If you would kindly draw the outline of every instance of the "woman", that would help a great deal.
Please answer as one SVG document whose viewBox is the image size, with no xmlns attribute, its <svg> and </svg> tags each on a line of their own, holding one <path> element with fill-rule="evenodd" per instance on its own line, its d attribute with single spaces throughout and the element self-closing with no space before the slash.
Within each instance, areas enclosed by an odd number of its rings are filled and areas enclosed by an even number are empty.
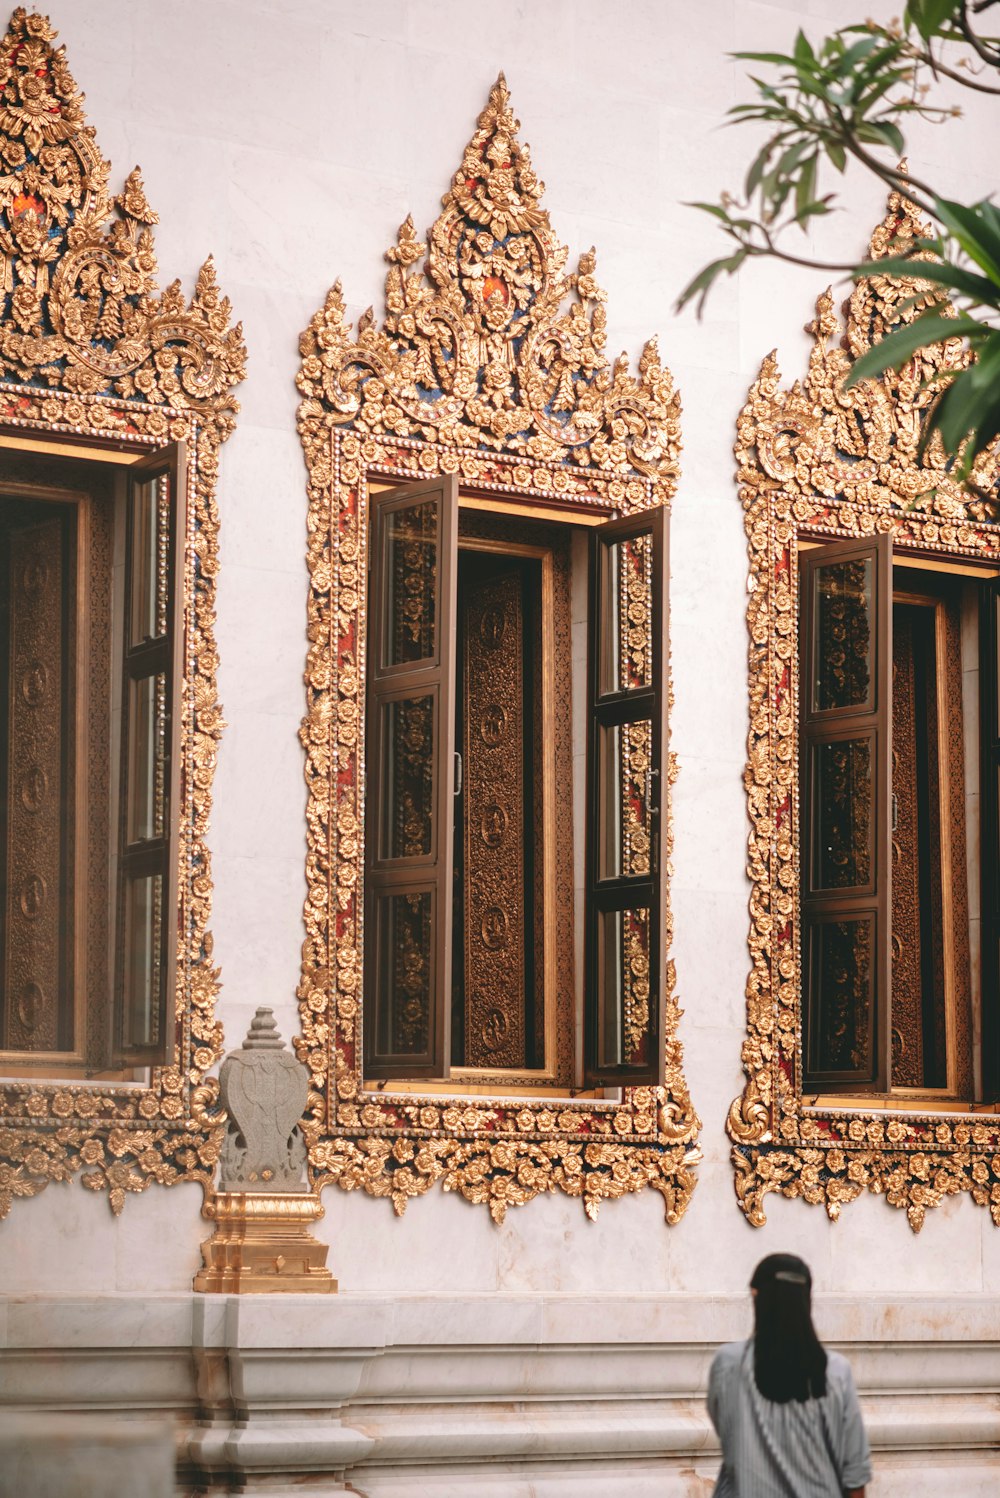
<svg viewBox="0 0 1000 1498">
<path fill-rule="evenodd" d="M 754 1335 L 749 1341 L 725 1345 L 714 1357 L 709 1377 L 708 1410 L 722 1446 L 723 1461 L 713 1498 L 863 1498 L 871 1473 L 870 1455 L 849 1363 L 841 1354 L 825 1351 L 812 1326 L 810 1303 L 811 1277 L 807 1264 L 793 1255 L 773 1254 L 760 1261 L 751 1280 L 755 1317 Z"/>
</svg>

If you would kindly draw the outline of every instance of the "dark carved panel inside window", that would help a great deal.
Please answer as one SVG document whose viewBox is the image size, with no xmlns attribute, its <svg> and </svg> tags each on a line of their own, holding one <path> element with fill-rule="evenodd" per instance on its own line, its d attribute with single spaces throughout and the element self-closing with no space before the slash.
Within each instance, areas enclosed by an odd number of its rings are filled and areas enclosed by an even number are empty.
<svg viewBox="0 0 1000 1498">
<path fill-rule="evenodd" d="M 405 1058 L 410 1056 L 423 1057 L 428 1049 L 433 1003 L 432 966 L 434 950 L 434 889 L 409 890 L 380 894 L 374 902 L 371 953 L 375 971 L 375 1027 L 377 1052 Z"/>
<path fill-rule="evenodd" d="M 956 582 L 903 573 L 924 596 L 901 595 L 893 610 L 893 827 L 891 1080 L 894 1087 L 947 1089 L 971 1096 L 972 1079 L 970 985 L 970 937 L 966 837 L 967 794 L 961 642 L 961 588 Z M 976 656 L 974 625 L 968 643 L 970 660 Z"/>
<path fill-rule="evenodd" d="M 380 781 L 383 795 L 378 811 L 378 858 L 388 861 L 429 856 L 433 847 L 434 778 L 436 717 L 436 695 L 430 692 L 416 695 L 392 697 L 381 702 L 379 732 L 381 747 Z"/>
<path fill-rule="evenodd" d="M 4 557 L 0 594 L 0 632 L 2 636 L 3 815 L 0 821 L 0 885 L 4 892 L 2 956 L 3 1007 L 0 1047 L 25 1052 L 70 1051 L 74 1044 L 74 1011 L 64 1000 L 73 985 L 73 924 L 63 902 L 72 877 L 75 789 L 74 784 L 73 675 L 77 621 L 72 607 L 77 513 L 71 504 L 33 503 L 15 500 L 0 504 L 0 553 Z"/>
<path fill-rule="evenodd" d="M 813 629 L 814 651 L 812 712 L 841 709 L 863 710 L 871 705 L 873 628 L 872 563 L 870 559 L 851 559 L 819 567 L 815 583 Z"/>
<path fill-rule="evenodd" d="M 383 534 L 383 575 L 387 583 L 381 603 L 384 621 L 382 631 L 383 667 L 415 664 L 434 657 L 439 571 L 439 505 L 434 499 L 389 512 L 386 516 Z"/>
<path fill-rule="evenodd" d="M 867 915 L 854 919 L 815 920 L 808 930 L 805 959 L 809 1001 L 807 1024 L 809 1040 L 809 1070 L 816 1074 L 850 1074 L 862 1080 L 870 1079 L 875 1071 L 873 1024 L 873 994 L 876 917 Z"/>
<path fill-rule="evenodd" d="M 874 829 L 872 823 L 872 811 L 874 799 L 872 737 L 861 735 L 840 740 L 821 741 L 811 746 L 812 812 L 815 824 L 810 889 L 816 891 L 857 889 L 872 883 Z"/>
<path fill-rule="evenodd" d="M 978 767 L 966 761 L 966 744 L 978 707 L 977 675 L 989 665 L 982 656 L 975 583 L 902 561 L 887 571 L 885 554 L 859 557 L 872 543 L 854 541 L 808 551 L 802 560 L 805 695 L 802 723 L 803 963 L 806 1079 L 820 1088 L 934 1091 L 957 1098 L 975 1096 L 972 1044 L 973 973 L 970 956 L 977 923 L 970 919 L 966 808 L 976 813 L 981 796 Z M 847 685 L 847 662 L 867 661 L 853 688 Z M 839 571 L 841 584 L 853 567 L 853 583 L 831 590 L 828 579 Z M 886 791 L 881 780 L 887 742 L 892 744 Z M 823 678 L 834 680 L 836 691 L 823 694 Z M 888 659 L 892 676 L 882 680 Z"/>
<path fill-rule="evenodd" d="M 545 1065 L 540 956 L 545 916 L 540 839 L 543 773 L 541 747 L 541 564 L 537 560 L 462 548 L 459 555 L 457 742 L 462 758 L 461 784 L 455 803 L 455 867 L 456 951 L 453 969 L 453 1058 L 457 1064 L 480 1068 L 533 1069 Z"/>
<path fill-rule="evenodd" d="M 801 741 L 802 960 L 805 1026 L 805 1068 L 807 1084 L 844 1089 L 884 1087 L 889 1079 L 886 1043 L 891 987 L 889 895 L 892 877 L 889 823 L 891 792 L 891 541 L 886 535 L 866 540 L 826 544 L 805 552 L 800 561 L 802 630 Z"/>
</svg>

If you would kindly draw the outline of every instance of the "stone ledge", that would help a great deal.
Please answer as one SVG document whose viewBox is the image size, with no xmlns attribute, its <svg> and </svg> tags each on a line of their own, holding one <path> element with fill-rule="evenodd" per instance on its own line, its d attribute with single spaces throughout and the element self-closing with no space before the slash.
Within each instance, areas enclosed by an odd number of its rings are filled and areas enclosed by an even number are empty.
<svg viewBox="0 0 1000 1498">
<path fill-rule="evenodd" d="M 603 1498 L 627 1486 L 631 1498 L 708 1498 L 718 1458 L 703 1404 L 708 1365 L 717 1345 L 745 1333 L 749 1318 L 746 1297 L 451 1296 L 229 1297 L 174 1295 L 11 1299 L 1 1360 L 6 1395 L 25 1408 L 173 1416 L 185 1475 L 201 1494 L 221 1494 L 240 1482 L 246 1490 L 314 1496 L 347 1491 L 379 1498 Z M 878 1471 L 871 1498 L 936 1498 L 944 1472 L 962 1498 L 993 1498 L 1000 1483 L 1000 1336 L 1000 1300 L 914 1296 L 867 1302 L 817 1296 L 816 1319 L 826 1337 L 850 1356 L 862 1393 Z M 893 1328 L 895 1340 L 872 1335 L 879 1326 Z"/>
</svg>

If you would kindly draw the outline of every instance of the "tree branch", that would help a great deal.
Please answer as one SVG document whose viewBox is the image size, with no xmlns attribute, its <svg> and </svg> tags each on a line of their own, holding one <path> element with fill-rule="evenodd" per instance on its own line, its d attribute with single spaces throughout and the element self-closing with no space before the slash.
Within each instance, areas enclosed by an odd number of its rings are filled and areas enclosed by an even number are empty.
<svg viewBox="0 0 1000 1498">
<path fill-rule="evenodd" d="M 957 19 L 957 23 L 967 43 L 986 64 L 995 69 L 1000 67 L 1000 47 L 990 47 L 974 30 L 969 20 L 967 0 L 962 0 L 961 11 Z M 987 8 L 976 6 L 976 10 Z"/>
<path fill-rule="evenodd" d="M 962 72 L 945 64 L 928 51 L 916 53 L 917 61 L 927 64 L 935 78 L 943 76 L 971 90 L 995 96 L 1000 95 L 1000 87 L 979 83 L 968 71 Z"/>
</svg>

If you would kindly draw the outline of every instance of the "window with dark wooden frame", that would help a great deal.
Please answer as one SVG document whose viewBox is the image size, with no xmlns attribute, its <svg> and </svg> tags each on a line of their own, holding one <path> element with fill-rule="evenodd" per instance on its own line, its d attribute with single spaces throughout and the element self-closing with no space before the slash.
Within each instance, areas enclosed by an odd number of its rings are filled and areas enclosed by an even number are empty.
<svg viewBox="0 0 1000 1498">
<path fill-rule="evenodd" d="M 561 723 L 554 757 L 549 683 L 560 676 L 570 735 L 569 570 L 564 595 L 553 589 L 553 558 L 577 556 L 582 600 L 586 587 L 586 547 L 569 541 L 576 528 L 510 520 L 458 522 L 458 491 L 450 480 L 376 492 L 371 501 L 369 541 L 365 912 L 365 1075 L 372 1080 L 469 1082 L 570 1088 L 661 1081 L 664 1073 L 665 915 L 661 824 L 666 752 L 666 516 L 658 509 L 593 529 L 588 678 L 572 690 L 590 691 L 588 742 L 575 751 Z M 588 762 L 576 819 L 585 847 L 583 1026 L 588 1054 L 575 1065 L 550 1027 L 576 1021 L 563 1011 L 560 960 L 572 962 L 572 934 L 553 907 L 555 800 L 573 820 L 572 754 Z"/>
<path fill-rule="evenodd" d="M 162 1062 L 172 1050 L 174 1028 L 171 1024 L 176 976 L 181 712 L 186 469 L 183 445 L 175 443 L 130 468 L 127 475 L 125 585 L 122 639 L 122 747 L 120 767 L 115 1040 L 115 1065 L 140 1065 Z"/>
<path fill-rule="evenodd" d="M 981 862 L 982 1081 L 985 1102 L 1000 1101 L 1000 579 L 992 578 L 980 585 L 980 648 Z"/>
<path fill-rule="evenodd" d="M 666 516 L 660 508 L 602 525 L 591 537 L 587 866 L 585 922 L 587 1022 L 586 1073 L 593 1082 L 660 1083 L 664 1076 L 665 931 L 663 802 L 668 742 L 665 688 L 668 562 Z"/>
<path fill-rule="evenodd" d="M 366 791 L 367 880 L 366 885 L 365 1069 L 369 1077 L 446 1077 L 449 1069 L 452 944 L 452 800 L 455 784 L 454 719 L 458 488 L 454 476 L 378 494 L 372 499 L 369 571 L 368 757 Z"/>
<path fill-rule="evenodd" d="M 801 901 L 806 1085 L 831 1091 L 887 1088 L 891 969 L 891 774 L 892 550 L 889 536 L 867 541 L 823 544 L 801 556 L 802 669 L 800 674 L 801 776 Z"/>
<path fill-rule="evenodd" d="M 176 443 L 137 463 L 21 455 L 10 460 L 0 490 L 0 520 L 4 557 L 0 590 L 0 681 L 3 687 L 0 810 L 2 885 L 0 1064 L 10 1074 L 99 1074 L 169 1061 L 174 1051 L 173 999 L 177 940 L 181 675 L 183 634 L 184 452 Z M 125 567 L 115 567 L 115 531 L 120 533 Z"/>
</svg>

